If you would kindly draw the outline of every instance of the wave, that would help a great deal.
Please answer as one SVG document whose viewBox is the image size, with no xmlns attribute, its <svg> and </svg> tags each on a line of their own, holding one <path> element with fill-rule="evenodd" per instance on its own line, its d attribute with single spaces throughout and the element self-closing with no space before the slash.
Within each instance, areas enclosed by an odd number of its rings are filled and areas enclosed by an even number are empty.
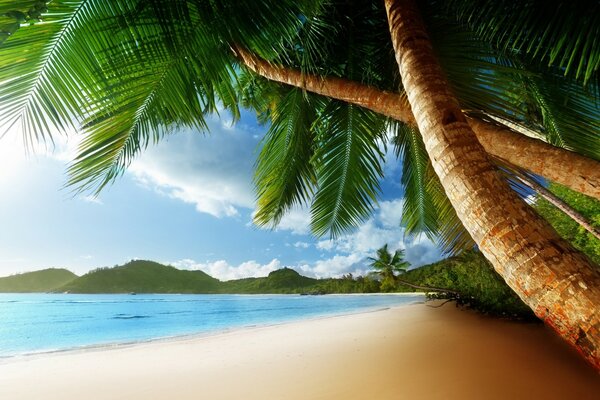
<svg viewBox="0 0 600 400">
<path fill-rule="evenodd" d="M 114 316 L 110 319 L 122 319 L 126 320 L 133 319 L 138 319 L 151 318 L 151 316 L 147 315 L 138 315 L 122 314 L 118 314 Z"/>
<path fill-rule="evenodd" d="M 158 315 L 168 315 L 185 314 L 192 314 L 192 311 L 188 311 L 190 310 L 186 311 L 173 311 L 157 312 Z"/>
</svg>

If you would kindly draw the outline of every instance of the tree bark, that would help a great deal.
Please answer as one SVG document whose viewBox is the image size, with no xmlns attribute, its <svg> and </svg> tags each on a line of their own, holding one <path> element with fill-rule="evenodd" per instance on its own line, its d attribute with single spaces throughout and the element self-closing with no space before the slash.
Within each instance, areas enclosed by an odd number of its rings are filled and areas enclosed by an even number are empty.
<svg viewBox="0 0 600 400">
<path fill-rule="evenodd" d="M 469 124 L 488 153 L 503 160 L 589 196 L 600 199 L 600 162 L 561 148 L 550 145 L 540 140 L 529 137 L 516 132 L 507 127 L 474 118 L 466 118 Z M 274 65 L 240 48 L 235 48 L 234 51 L 242 62 L 252 71 L 268 79 L 304 89 L 311 92 L 351 103 L 411 125 L 417 125 L 406 98 L 400 94 L 384 91 L 367 85 L 341 78 L 315 76 L 292 69 Z"/>
<path fill-rule="evenodd" d="M 495 168 L 464 115 L 434 55 L 425 27 L 415 3 L 411 0 L 385 0 L 391 36 L 404 87 L 435 171 L 460 219 L 486 257 L 509 285 L 537 315 L 580 352 L 591 364 L 600 369 L 600 273 L 586 257 L 576 251 L 567 243 L 513 191 Z"/>
<path fill-rule="evenodd" d="M 597 238 L 600 239 L 600 231 L 592 225 L 588 219 L 574 209 L 568 204 L 543 186 L 524 175 L 514 171 L 515 173 L 515 178 L 522 184 L 533 190 L 540 196 L 564 213 Z"/>
</svg>

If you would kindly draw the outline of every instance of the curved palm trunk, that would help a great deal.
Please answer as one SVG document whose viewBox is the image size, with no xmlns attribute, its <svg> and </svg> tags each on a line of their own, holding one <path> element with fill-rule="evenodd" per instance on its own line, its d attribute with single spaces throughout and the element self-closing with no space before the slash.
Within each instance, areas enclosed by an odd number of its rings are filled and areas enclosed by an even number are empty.
<svg viewBox="0 0 600 400">
<path fill-rule="evenodd" d="M 596 367 L 600 369 L 600 274 L 586 257 L 576 251 L 559 237 L 557 233 L 513 192 L 493 165 L 462 112 L 434 55 L 425 27 L 415 3 L 411 0 L 385 0 L 390 31 L 404 87 L 435 171 L 460 219 L 486 257 L 505 280 L 542 320 L 552 327 Z"/>
<path fill-rule="evenodd" d="M 459 292 L 449 289 L 442 288 L 417 285 L 401 279 L 397 277 L 395 277 L 396 282 L 409 287 L 416 289 L 429 291 L 447 293 L 451 293 L 457 295 L 459 294 Z"/>
<path fill-rule="evenodd" d="M 600 162 L 561 148 L 550 145 L 541 141 L 515 132 L 509 128 L 473 118 L 466 119 L 487 152 L 494 156 L 586 195 L 600 199 Z M 273 65 L 240 48 L 233 49 L 238 57 L 249 69 L 268 79 L 300 88 L 322 95 L 351 103 L 411 125 L 417 124 L 406 98 L 399 94 L 388 92 L 363 84 L 345 79 L 304 74 L 296 70 Z"/>
<path fill-rule="evenodd" d="M 519 182 L 533 190 L 541 197 L 556 207 L 597 238 L 600 239 L 600 230 L 594 227 L 587 218 L 578 212 L 565 202 L 543 186 L 523 174 L 516 173 L 515 177 Z"/>
</svg>

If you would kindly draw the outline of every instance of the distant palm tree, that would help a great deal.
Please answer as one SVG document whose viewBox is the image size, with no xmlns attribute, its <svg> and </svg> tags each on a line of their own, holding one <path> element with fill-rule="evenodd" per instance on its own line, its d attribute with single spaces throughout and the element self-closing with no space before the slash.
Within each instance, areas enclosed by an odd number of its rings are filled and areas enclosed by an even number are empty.
<svg viewBox="0 0 600 400">
<path fill-rule="evenodd" d="M 405 272 L 411 264 L 409 262 L 404 260 L 404 249 L 398 249 L 392 254 L 388 249 L 388 244 L 386 244 L 376 251 L 376 258 L 370 257 L 371 265 L 376 272 L 382 279 L 382 283 L 381 287 L 382 291 L 388 291 L 396 289 L 397 276 Z"/>
<path fill-rule="evenodd" d="M 375 272 L 382 279 L 381 286 L 381 291 L 392 291 L 397 288 L 397 284 L 401 284 L 416 289 L 432 292 L 440 292 L 457 295 L 456 291 L 449 289 L 430 286 L 420 286 L 397 277 L 405 273 L 410 266 L 409 262 L 404 260 L 404 249 L 398 249 L 392 254 L 388 249 L 388 244 L 386 244 L 375 252 L 378 257 L 368 257 Z"/>
</svg>

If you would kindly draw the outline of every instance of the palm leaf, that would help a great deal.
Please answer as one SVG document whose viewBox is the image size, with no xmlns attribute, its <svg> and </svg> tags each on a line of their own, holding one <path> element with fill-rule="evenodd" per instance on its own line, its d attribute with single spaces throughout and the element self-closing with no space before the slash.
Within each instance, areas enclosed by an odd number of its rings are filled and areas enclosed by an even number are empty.
<svg viewBox="0 0 600 400">
<path fill-rule="evenodd" d="M 407 235 L 416 235 L 423 234 L 435 241 L 445 253 L 453 255 L 473 248 L 475 244 L 470 235 L 463 226 L 445 193 L 438 178 L 433 169 L 420 135 L 417 129 L 403 124 L 393 123 L 392 128 L 393 136 L 392 141 L 396 148 L 396 153 L 402 160 L 403 164 L 402 183 L 404 187 L 404 203 L 401 223 L 405 227 Z"/>
<path fill-rule="evenodd" d="M 600 160 L 600 110 L 597 102 L 592 93 L 577 83 L 523 60 L 521 55 L 507 51 L 495 49 L 475 32 L 456 25 L 444 15 L 438 12 L 429 18 L 428 24 L 437 53 L 452 86 L 467 114 L 485 118 L 492 116 L 541 132 L 549 143 L 572 150 Z"/>
<path fill-rule="evenodd" d="M 352 105 L 336 101 L 331 101 L 320 116 L 317 139 L 318 145 L 314 158 L 318 189 L 311 208 L 311 225 L 313 233 L 319 237 L 328 232 L 334 238 L 365 220 L 372 211 L 380 190 L 379 181 L 383 177 L 382 162 L 384 154 L 378 144 L 385 134 L 385 120 L 373 113 Z"/>
<path fill-rule="evenodd" d="M 428 185 L 430 161 L 418 129 L 414 127 L 399 123 L 391 123 L 391 129 L 394 134 L 392 141 L 395 146 L 397 156 L 402 160 L 403 165 L 401 182 L 404 187 L 404 203 L 401 223 L 405 228 L 407 234 L 412 235 L 423 233 L 432 238 L 437 234 L 439 227 L 437 212 L 432 200 L 431 194 L 427 192 Z"/>
<path fill-rule="evenodd" d="M 546 64 L 554 70 L 560 70 L 566 76 L 572 76 L 587 83 L 594 79 L 594 85 L 598 84 L 598 71 L 600 64 L 600 43 L 597 39 L 600 35 L 600 4 L 596 2 L 549 2 L 538 0 L 532 0 L 515 2 L 510 0 L 487 1 L 483 0 L 452 0 L 439 3 L 447 13 L 455 15 L 458 21 L 474 30 L 483 38 L 502 50 L 516 52 L 533 61 Z"/>
<path fill-rule="evenodd" d="M 254 218 L 255 223 L 262 226 L 269 225 L 276 226 L 285 212 L 296 205 L 305 205 L 311 200 L 315 181 L 315 176 L 311 160 L 314 154 L 314 134 L 311 128 L 317 117 L 317 113 L 323 102 L 318 96 L 304 94 L 300 89 L 290 88 L 287 93 L 276 105 L 271 115 L 271 124 L 267 133 L 256 165 L 255 180 L 257 195 L 257 211 Z"/>
<path fill-rule="evenodd" d="M 52 131 L 70 126 L 72 118 L 76 116 L 90 86 L 90 80 L 76 81 L 72 79 L 74 74 L 89 65 L 83 66 L 84 62 L 76 63 L 68 62 L 79 56 L 86 56 L 93 60 L 92 55 L 73 44 L 80 32 L 88 29 L 86 22 L 91 14 L 102 14 L 105 5 L 88 0 L 79 1 L 54 1 L 50 11 L 44 14 L 43 22 L 19 27 L 0 47 L 0 107 L 3 111 L 0 117 L 0 126 L 3 130 L 2 134 L 15 125 L 20 127 L 26 141 L 50 138 Z M 15 2 L 3 1 L 0 5 L 0 11 L 5 13 L 14 7 Z"/>
<path fill-rule="evenodd" d="M 452 205 L 447 197 L 439 180 L 431 168 L 428 191 L 432 196 L 432 201 L 437 209 L 439 224 L 439 231 L 437 239 L 437 243 L 445 254 L 452 255 L 458 254 L 466 250 L 472 249 L 476 244 L 458 217 Z"/>
</svg>

